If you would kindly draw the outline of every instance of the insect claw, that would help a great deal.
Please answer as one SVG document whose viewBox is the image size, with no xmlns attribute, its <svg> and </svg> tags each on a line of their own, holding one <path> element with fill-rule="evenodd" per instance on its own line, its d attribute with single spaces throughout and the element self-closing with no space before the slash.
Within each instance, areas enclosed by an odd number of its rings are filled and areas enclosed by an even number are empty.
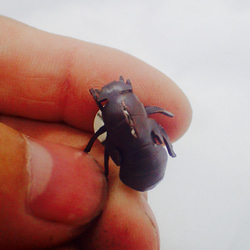
<svg viewBox="0 0 250 250">
<path fill-rule="evenodd" d="M 168 136 L 164 135 L 163 138 L 168 151 L 169 155 L 174 158 L 175 156 L 176 158 L 176 155 L 173 149 L 172 143 L 171 142 Z"/>
<path fill-rule="evenodd" d="M 123 82 L 124 82 L 124 79 L 121 75 L 119 79 L 119 80 Z"/>
</svg>

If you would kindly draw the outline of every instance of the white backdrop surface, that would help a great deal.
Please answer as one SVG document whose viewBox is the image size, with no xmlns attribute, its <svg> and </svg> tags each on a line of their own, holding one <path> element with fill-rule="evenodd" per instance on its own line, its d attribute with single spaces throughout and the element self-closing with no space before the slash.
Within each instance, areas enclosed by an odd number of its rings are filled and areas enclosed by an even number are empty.
<svg viewBox="0 0 250 250">
<path fill-rule="evenodd" d="M 182 250 L 219 250 L 250 249 L 250 162 L 249 158 L 250 144 L 250 0 L 218 0 L 202 1 L 194 0 L 126 1 L 102 0 L 84 1 L 46 0 L 42 1 L 24 0 L 0 0 L 0 14 L 10 17 L 43 30 L 113 47 L 131 54 L 145 61 L 171 77 L 183 90 L 190 100 L 193 110 L 193 121 L 186 135 L 173 145 L 178 157 L 169 161 L 165 179 L 153 190 L 149 192 L 149 201 L 158 221 L 161 235 L 161 249 Z"/>
</svg>

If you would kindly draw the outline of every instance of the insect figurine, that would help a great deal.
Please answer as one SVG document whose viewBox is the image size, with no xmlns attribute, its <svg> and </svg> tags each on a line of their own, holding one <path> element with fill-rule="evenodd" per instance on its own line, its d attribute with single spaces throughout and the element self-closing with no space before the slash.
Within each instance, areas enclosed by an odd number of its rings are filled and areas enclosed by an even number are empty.
<svg viewBox="0 0 250 250">
<path fill-rule="evenodd" d="M 133 92 L 132 86 L 130 80 L 124 81 L 122 75 L 118 81 L 114 81 L 106 85 L 100 90 L 93 88 L 89 90 L 101 112 L 104 125 L 98 129 L 92 137 L 84 150 L 86 152 L 90 152 L 94 142 L 102 134 L 107 132 L 106 140 L 104 142 L 105 151 L 104 152 L 104 164 L 106 177 L 108 177 L 109 167 L 108 165 L 109 157 L 111 157 L 115 164 L 120 167 L 120 178 L 123 183 L 132 188 L 139 191 L 145 191 L 153 188 L 164 176 L 167 162 L 167 151 L 172 158 L 176 156 L 169 138 L 166 132 L 155 120 L 148 117 L 150 114 L 160 113 L 169 117 L 174 117 L 172 113 L 156 106 L 144 106 Z"/>
</svg>

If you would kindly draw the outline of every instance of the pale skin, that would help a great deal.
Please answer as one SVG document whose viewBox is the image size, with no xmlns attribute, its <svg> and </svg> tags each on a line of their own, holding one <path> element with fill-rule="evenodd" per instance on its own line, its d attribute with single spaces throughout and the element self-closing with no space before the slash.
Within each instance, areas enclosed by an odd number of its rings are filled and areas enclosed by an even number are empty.
<svg viewBox="0 0 250 250">
<path fill-rule="evenodd" d="M 90 154 L 85 154 L 83 150 L 92 134 L 93 120 L 98 108 L 88 90 L 92 88 L 100 88 L 111 81 L 118 80 L 120 75 L 130 79 L 135 93 L 145 106 L 155 105 L 167 109 L 176 115 L 172 119 L 159 115 L 153 116 L 166 130 L 172 142 L 181 137 L 187 129 L 191 120 L 191 107 L 186 97 L 176 84 L 162 73 L 134 57 L 117 50 L 43 32 L 5 17 L 0 17 L 0 164 L 0 249 L 33 249 L 37 248 L 76 249 L 159 249 L 159 234 L 156 221 L 147 202 L 147 195 L 133 190 L 121 183 L 119 179 L 119 168 L 110 161 L 109 183 L 105 179 L 103 167 L 103 146 L 96 142 Z"/>
</svg>

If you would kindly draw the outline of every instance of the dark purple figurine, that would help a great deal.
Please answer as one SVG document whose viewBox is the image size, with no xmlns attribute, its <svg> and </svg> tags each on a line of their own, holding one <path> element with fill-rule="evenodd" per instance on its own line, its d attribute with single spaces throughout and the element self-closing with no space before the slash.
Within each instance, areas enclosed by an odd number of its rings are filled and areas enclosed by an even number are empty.
<svg viewBox="0 0 250 250">
<path fill-rule="evenodd" d="M 102 134 L 107 132 L 107 136 L 104 143 L 105 149 L 104 159 L 105 173 L 108 178 L 108 161 L 110 156 L 117 166 L 120 166 L 120 178 L 123 183 L 132 188 L 139 191 L 145 191 L 153 188 L 164 176 L 167 163 L 167 152 L 164 146 L 166 145 L 168 152 L 171 157 L 176 157 L 172 145 L 166 132 L 155 120 L 148 117 L 149 114 L 160 113 L 173 118 L 173 114 L 159 107 L 153 106 L 148 106 L 144 107 L 137 97 L 133 92 L 130 80 L 124 81 L 122 75 L 118 81 L 114 81 L 109 84 L 104 86 L 101 90 L 94 89 L 90 89 L 90 92 L 102 113 L 102 117 L 104 124 L 93 136 L 90 140 L 84 151 L 89 153 L 95 140 Z"/>
</svg>

